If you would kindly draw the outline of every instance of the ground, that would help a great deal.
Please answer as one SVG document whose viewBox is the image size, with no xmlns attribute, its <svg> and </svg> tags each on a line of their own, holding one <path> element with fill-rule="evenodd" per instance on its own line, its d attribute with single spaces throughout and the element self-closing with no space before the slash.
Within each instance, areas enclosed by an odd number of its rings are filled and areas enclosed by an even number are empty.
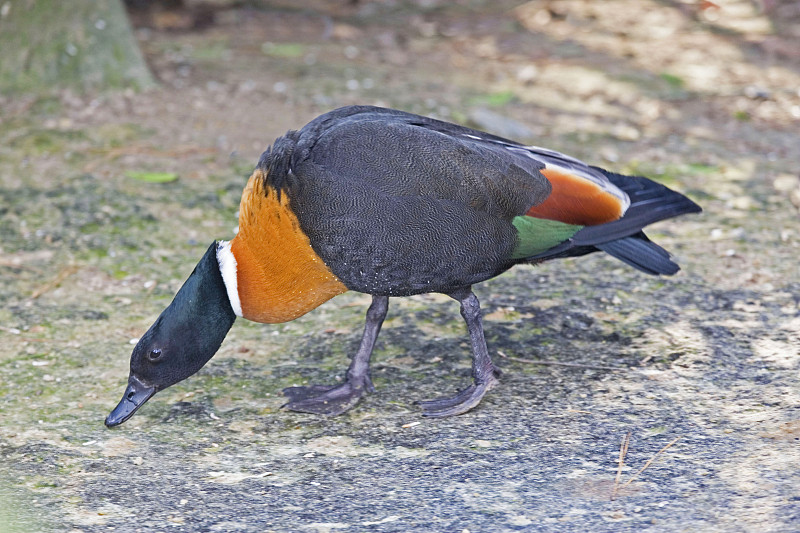
<svg viewBox="0 0 800 533">
<path fill-rule="evenodd" d="M 800 51 L 800 10 L 793 1 L 589 1 L 389 0 L 316 2 L 214 3 L 193 21 L 191 12 L 136 15 L 137 34 L 161 87 L 144 93 L 0 97 L 0 524 L 2 531 L 460 531 L 797 531 L 800 527 L 800 224 Z M 469 383 L 468 339 L 455 302 L 436 295 L 393 300 L 374 356 L 375 392 L 344 416 L 328 418 L 282 411 L 282 387 L 340 380 L 358 341 L 369 297 L 346 293 L 293 323 L 269 326 L 238 320 L 216 357 L 198 375 L 157 395 L 129 422 L 111 431 L 102 425 L 126 384 L 130 348 L 168 302 L 212 240 L 233 236 L 239 195 L 258 156 L 277 136 L 336 106 L 355 103 L 380 104 L 435 116 L 563 151 L 615 171 L 647 175 L 686 193 L 705 208 L 703 214 L 660 223 L 649 234 L 674 254 L 684 270 L 672 278 L 651 278 L 599 254 L 510 272 L 475 289 L 482 303 L 490 351 L 503 372 L 500 385 L 467 415 L 442 420 L 422 418 L 415 401 L 453 392 Z"/>
</svg>

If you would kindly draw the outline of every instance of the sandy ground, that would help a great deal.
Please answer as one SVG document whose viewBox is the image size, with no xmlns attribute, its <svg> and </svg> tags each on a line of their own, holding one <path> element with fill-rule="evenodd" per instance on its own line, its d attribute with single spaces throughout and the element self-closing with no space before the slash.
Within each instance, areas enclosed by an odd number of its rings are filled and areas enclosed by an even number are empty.
<svg viewBox="0 0 800 533">
<path fill-rule="evenodd" d="M 162 87 L 145 93 L 0 97 L 0 531 L 9 531 L 491 531 L 797 531 L 800 527 L 800 223 L 800 10 L 793 1 L 686 1 L 319 1 L 219 6 L 212 19 L 190 13 L 137 15 L 138 36 Z M 706 208 L 704 214 L 658 224 L 648 234 L 674 253 L 684 270 L 674 278 L 652 279 L 600 255 L 515 270 L 475 289 L 483 305 L 489 349 L 503 370 L 502 383 L 470 414 L 443 420 L 423 419 L 413 402 L 458 390 L 469 381 L 468 342 L 455 303 L 436 295 L 394 300 L 375 353 L 373 375 L 378 390 L 348 414 L 330 419 L 282 411 L 283 386 L 340 380 L 359 339 L 368 296 L 347 293 L 293 323 L 269 326 L 238 321 L 217 356 L 196 376 L 159 394 L 125 425 L 110 431 L 101 423 L 124 389 L 131 344 L 162 311 L 212 239 L 232 237 L 240 191 L 258 156 L 277 136 L 334 107 L 355 103 L 379 104 L 427 114 L 560 150 L 619 172 L 645 174 L 687 193 Z M 143 173 L 175 173 L 165 184 L 142 181 Z"/>
</svg>

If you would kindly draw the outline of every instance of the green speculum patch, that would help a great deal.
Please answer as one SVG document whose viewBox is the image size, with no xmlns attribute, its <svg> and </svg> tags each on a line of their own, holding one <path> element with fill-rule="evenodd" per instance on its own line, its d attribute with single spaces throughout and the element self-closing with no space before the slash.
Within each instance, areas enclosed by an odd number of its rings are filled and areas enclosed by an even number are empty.
<svg viewBox="0 0 800 533">
<path fill-rule="evenodd" d="M 517 216 L 511 221 L 518 233 L 518 241 L 511 258 L 518 259 L 528 257 L 541 253 L 573 236 L 576 232 L 584 227 L 580 225 L 572 225 L 552 220 L 542 219 L 526 216 Z"/>
</svg>

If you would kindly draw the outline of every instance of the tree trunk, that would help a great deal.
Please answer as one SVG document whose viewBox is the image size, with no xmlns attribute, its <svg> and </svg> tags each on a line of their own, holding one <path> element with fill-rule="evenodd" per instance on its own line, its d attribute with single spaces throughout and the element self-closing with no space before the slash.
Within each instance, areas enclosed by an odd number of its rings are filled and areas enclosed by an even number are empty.
<svg viewBox="0 0 800 533">
<path fill-rule="evenodd" d="M 127 87 L 144 88 L 154 85 L 154 81 L 144 61 L 120 0 L 0 0 L 0 91 L 10 93 L 47 91 L 52 88 L 72 87 L 81 90 L 98 90 Z"/>
</svg>

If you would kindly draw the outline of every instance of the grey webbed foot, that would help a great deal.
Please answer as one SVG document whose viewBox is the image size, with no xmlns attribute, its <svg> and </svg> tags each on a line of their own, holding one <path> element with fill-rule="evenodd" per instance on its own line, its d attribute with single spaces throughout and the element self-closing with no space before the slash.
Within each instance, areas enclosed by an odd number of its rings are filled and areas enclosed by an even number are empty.
<svg viewBox="0 0 800 533">
<path fill-rule="evenodd" d="M 331 416 L 341 414 L 356 405 L 361 397 L 366 393 L 374 392 L 374 387 L 369 376 L 369 363 L 372 351 L 388 309 L 388 296 L 373 296 L 373 300 L 367 312 L 364 331 L 358 351 L 353 357 L 347 372 L 346 381 L 340 385 L 334 386 L 327 386 L 317 385 L 288 387 L 282 391 L 290 400 L 283 406 L 289 410 Z"/>
<path fill-rule="evenodd" d="M 442 398 L 418 402 L 422 409 L 424 416 L 431 417 L 443 417 L 457 415 L 465 413 L 478 405 L 486 392 L 490 390 L 499 382 L 492 373 L 490 378 L 480 383 L 474 383 L 453 397 Z"/>
<path fill-rule="evenodd" d="M 357 384 L 348 381 L 337 386 L 326 386 L 318 385 L 289 387 L 282 390 L 284 394 L 290 401 L 283 406 L 289 410 L 329 416 L 339 415 L 356 405 L 362 396 L 367 392 L 374 392 L 374 388 L 368 376 L 364 382 Z"/>
<path fill-rule="evenodd" d="M 461 313 L 466 323 L 472 346 L 472 368 L 473 384 L 453 397 L 418 402 L 422 408 L 424 416 L 435 417 L 451 416 L 465 413 L 478 405 L 486 392 L 499 383 L 496 376 L 500 374 L 494 367 L 489 356 L 483 331 L 479 301 L 468 286 L 448 295 L 461 302 Z"/>
</svg>

